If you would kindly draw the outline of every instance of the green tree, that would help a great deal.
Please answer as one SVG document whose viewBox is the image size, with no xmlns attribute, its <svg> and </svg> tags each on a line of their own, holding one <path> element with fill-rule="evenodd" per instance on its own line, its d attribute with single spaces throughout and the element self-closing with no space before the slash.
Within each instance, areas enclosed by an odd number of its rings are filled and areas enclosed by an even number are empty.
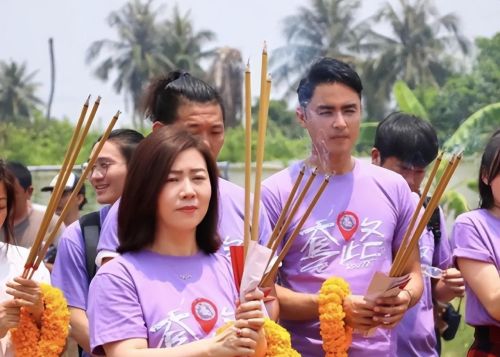
<svg viewBox="0 0 500 357">
<path fill-rule="evenodd" d="M 131 103 L 134 113 L 138 114 L 141 95 L 144 86 L 151 77 L 158 73 L 162 66 L 168 66 L 173 67 L 168 58 L 162 53 L 159 40 L 161 35 L 158 29 L 157 16 L 161 9 L 154 9 L 152 0 L 143 3 L 138 0 L 134 0 L 123 6 L 120 10 L 111 12 L 107 19 L 109 26 L 115 28 L 118 36 L 117 40 L 104 39 L 93 42 L 87 51 L 87 62 L 92 63 L 107 54 L 95 69 L 95 75 L 103 81 L 108 81 L 114 71 L 116 76 L 112 86 L 118 94 L 123 91 L 127 103 Z M 136 124 L 137 116 L 133 117 Z"/>
<path fill-rule="evenodd" d="M 168 70 L 177 69 L 182 69 L 190 72 L 196 76 L 204 77 L 205 73 L 200 65 L 201 61 L 214 55 L 214 50 L 204 50 L 206 45 L 215 39 L 215 35 L 212 31 L 206 30 L 195 31 L 192 19 L 189 11 L 183 14 L 180 13 L 178 6 L 175 6 L 172 13 L 171 17 L 166 20 L 160 28 L 160 50 L 167 58 L 171 66 Z"/>
<path fill-rule="evenodd" d="M 0 61 L 0 122 L 10 121 L 15 122 L 30 122 L 33 110 L 43 102 L 36 96 L 36 91 L 40 84 L 34 82 L 34 78 L 37 72 L 28 73 L 27 67 L 25 63 L 19 64 L 13 61 L 8 62 Z"/>
<path fill-rule="evenodd" d="M 208 79 L 211 84 L 215 86 L 218 92 L 223 99 L 225 112 L 225 127 L 232 127 L 241 125 L 243 101 L 243 63 L 241 53 L 238 49 L 224 47 L 216 50 L 213 62 L 208 72 Z"/>
<path fill-rule="evenodd" d="M 475 112 L 488 105 L 499 101 L 500 75 L 500 32 L 490 38 L 478 38 L 475 42 L 479 51 L 470 73 L 460 74 L 455 75 L 446 82 L 439 92 L 426 88 L 420 88 L 416 91 L 417 95 L 427 108 L 432 122 L 438 130 L 442 139 L 450 136 L 465 120 Z"/>
<path fill-rule="evenodd" d="M 470 46 L 468 40 L 461 34 L 459 19 L 453 14 L 440 15 L 431 0 L 399 0 L 399 10 L 391 3 L 386 3 L 372 19 L 374 25 L 366 31 L 359 47 L 361 51 L 370 55 L 370 59 L 365 63 L 363 71 L 369 101 L 374 105 L 383 98 L 383 105 L 387 104 L 394 82 L 399 79 L 407 83 L 411 89 L 419 85 L 437 86 L 442 85 L 452 72 L 453 64 L 450 54 L 460 52 L 464 54 L 469 53 Z M 378 32 L 372 28 L 381 22 L 389 24 L 392 34 L 388 36 Z M 369 117 L 379 117 L 384 112 L 383 108 L 369 108 Z"/>
<path fill-rule="evenodd" d="M 309 6 L 301 6 L 294 15 L 289 16 L 284 19 L 283 34 L 287 42 L 285 46 L 274 50 L 271 59 L 271 67 L 273 67 L 273 77 L 277 84 L 285 83 L 290 87 L 286 94 L 291 94 L 297 87 L 299 81 L 310 67 L 312 63 L 320 57 L 327 56 L 334 57 L 352 63 L 354 59 L 353 54 L 359 42 L 358 35 L 364 23 L 357 23 L 355 15 L 360 5 L 360 0 L 309 0 Z"/>
</svg>

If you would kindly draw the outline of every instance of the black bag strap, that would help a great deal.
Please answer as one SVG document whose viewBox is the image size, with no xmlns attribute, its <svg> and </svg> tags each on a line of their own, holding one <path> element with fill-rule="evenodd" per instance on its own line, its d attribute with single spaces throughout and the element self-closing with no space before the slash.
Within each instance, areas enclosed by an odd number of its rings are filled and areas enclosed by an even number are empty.
<svg viewBox="0 0 500 357">
<path fill-rule="evenodd" d="M 431 216 L 427 225 L 428 228 L 432 231 L 434 238 L 434 244 L 436 248 L 439 245 L 442 233 L 441 234 L 440 213 L 439 207 L 440 206 L 436 207 Z M 427 196 L 424 201 L 424 206 L 425 208 L 428 204 L 431 198 L 430 196 Z"/>
<path fill-rule="evenodd" d="M 85 246 L 86 265 L 89 284 L 96 272 L 97 268 L 95 264 L 95 260 L 97 255 L 97 248 L 101 226 L 100 219 L 100 211 L 95 211 L 80 217 L 79 221 Z"/>
</svg>

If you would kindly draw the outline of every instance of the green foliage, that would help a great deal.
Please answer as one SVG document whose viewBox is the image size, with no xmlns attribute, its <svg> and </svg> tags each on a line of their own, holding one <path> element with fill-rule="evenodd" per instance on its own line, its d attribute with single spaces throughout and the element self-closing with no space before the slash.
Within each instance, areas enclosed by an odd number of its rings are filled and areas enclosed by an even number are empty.
<svg viewBox="0 0 500 357">
<path fill-rule="evenodd" d="M 0 123 L 0 150 L 3 159 L 15 160 L 20 161 L 27 165 L 52 165 L 61 164 L 66 152 L 67 146 L 72 136 L 74 125 L 67 120 L 47 120 L 40 112 L 36 112 L 33 123 L 22 125 L 15 125 L 11 123 Z M 86 161 L 91 150 L 91 147 L 99 135 L 97 132 L 90 132 L 80 152 L 77 163 Z"/>
<path fill-rule="evenodd" d="M 289 109 L 286 100 L 270 100 L 268 116 L 269 125 L 274 125 L 281 130 L 284 136 L 291 139 L 296 139 L 304 136 L 305 130 L 298 124 L 295 112 Z M 253 121 L 252 129 L 257 130 L 258 124 L 256 119 L 259 111 L 259 103 L 258 103 L 252 107 Z"/>
<path fill-rule="evenodd" d="M 32 80 L 37 72 L 27 73 L 27 67 L 25 63 L 19 64 L 13 61 L 8 62 L 0 61 L 0 122 L 17 122 L 21 123 L 30 121 L 34 109 L 43 102 L 34 94 L 39 85 Z"/>
<path fill-rule="evenodd" d="M 443 210 L 448 213 L 446 215 L 452 215 L 455 219 L 458 215 L 470 210 L 466 198 L 461 194 L 455 190 L 447 190 L 441 198 L 441 202 Z"/>
<path fill-rule="evenodd" d="M 460 74 L 455 75 L 446 82 L 430 105 L 426 106 L 432 121 L 438 132 L 441 139 L 447 138 L 470 116 L 475 112 L 488 105 L 499 101 L 500 75 L 500 33 L 498 33 L 490 39 L 484 38 L 480 38 L 476 40 L 476 45 L 479 49 L 479 53 L 477 58 L 470 73 Z"/>
<path fill-rule="evenodd" d="M 466 155 L 481 151 L 492 132 L 500 127 L 500 102 L 498 102 L 487 106 L 479 110 L 466 119 L 447 141 L 444 143 L 443 148 L 446 150 L 463 150 Z"/>
<path fill-rule="evenodd" d="M 278 160 L 286 163 L 290 160 L 306 157 L 310 150 L 310 141 L 308 137 L 292 139 L 288 138 L 275 124 L 271 122 L 268 127 L 265 144 L 265 161 L 274 161 Z M 225 142 L 222 150 L 218 158 L 219 161 L 239 162 L 245 162 L 245 130 L 241 127 L 227 129 L 225 135 Z M 255 160 L 256 147 L 257 141 L 257 131 L 252 131 L 252 160 Z"/>
<path fill-rule="evenodd" d="M 404 81 L 399 80 L 394 84 L 393 91 L 396 101 L 401 111 L 407 113 L 412 114 L 423 119 L 428 120 L 428 114 L 423 106 L 420 102 L 415 95 Z"/>
<path fill-rule="evenodd" d="M 378 125 L 378 122 L 371 122 L 362 122 L 360 126 L 360 133 L 356 145 L 355 150 L 357 154 L 363 154 L 369 156 L 374 143 L 375 137 L 376 129 Z"/>
</svg>

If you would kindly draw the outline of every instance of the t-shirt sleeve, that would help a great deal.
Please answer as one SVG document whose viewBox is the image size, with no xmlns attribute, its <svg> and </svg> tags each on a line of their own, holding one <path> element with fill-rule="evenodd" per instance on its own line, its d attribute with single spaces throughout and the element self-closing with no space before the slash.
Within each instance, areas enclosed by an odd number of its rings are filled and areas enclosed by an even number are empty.
<svg viewBox="0 0 500 357">
<path fill-rule="evenodd" d="M 273 191 L 272 182 L 265 180 L 262 186 L 262 202 L 264 206 L 267 213 L 271 229 L 275 226 L 279 218 L 280 210 L 281 205 L 276 195 Z"/>
<path fill-rule="evenodd" d="M 119 201 L 117 201 L 110 209 L 102 225 L 100 236 L 97 248 L 98 256 L 96 260 L 96 265 L 100 267 L 102 258 L 107 257 L 114 257 L 117 255 L 116 251 L 119 245 L 117 221 L 118 217 Z"/>
<path fill-rule="evenodd" d="M 415 211 L 416 207 L 416 201 L 411 192 L 405 181 L 401 178 L 401 182 L 398 183 L 399 199 L 397 210 L 396 214 L 397 220 L 393 237 L 392 247 L 394 254 L 399 248 L 402 242 L 403 238 L 410 223 L 412 215 Z"/>
<path fill-rule="evenodd" d="M 88 286 L 88 278 L 85 255 L 79 222 L 77 221 L 66 228 L 61 237 L 56 258 L 52 272 L 52 284 L 62 290 L 69 306 L 86 310 L 87 306 Z M 81 241 L 81 244 L 76 243 Z"/>
<path fill-rule="evenodd" d="M 134 338 L 147 339 L 147 328 L 144 320 L 141 306 L 136 288 L 124 267 L 117 273 L 107 273 L 97 274 L 91 282 L 89 294 L 89 306 L 88 311 L 90 338 L 92 353 L 99 354 L 104 354 L 103 346 L 112 342 Z M 108 264 L 115 264 L 114 261 Z"/>
<path fill-rule="evenodd" d="M 259 213 L 260 214 L 259 221 L 259 243 L 262 245 L 266 245 L 268 242 L 271 236 L 272 232 L 272 230 L 268 215 L 265 205 L 261 202 Z"/>
<path fill-rule="evenodd" d="M 488 248 L 477 230 L 472 220 L 468 218 L 463 219 L 457 219 L 453 227 L 452 238 L 451 238 L 453 258 L 466 258 L 493 264 L 495 264 L 495 260 L 491 253 L 492 250 L 488 249 Z"/>
</svg>

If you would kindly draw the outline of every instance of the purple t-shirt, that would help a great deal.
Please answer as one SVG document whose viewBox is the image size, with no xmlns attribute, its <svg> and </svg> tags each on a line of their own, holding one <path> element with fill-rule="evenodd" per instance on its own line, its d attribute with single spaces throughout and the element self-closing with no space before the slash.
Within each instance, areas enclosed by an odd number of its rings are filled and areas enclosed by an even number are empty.
<svg viewBox="0 0 500 357">
<path fill-rule="evenodd" d="M 223 242 L 221 249 L 225 254 L 229 256 L 229 245 L 243 245 L 244 205 L 244 189 L 241 187 L 219 177 L 219 216 L 218 231 Z M 102 227 L 101 234 L 97 250 L 99 254 L 98 260 L 105 256 L 117 256 L 116 250 L 119 244 L 117 232 L 117 219 L 119 204 L 119 199 L 112 207 Z M 266 244 L 272 232 L 267 213 L 263 204 L 260 204 L 259 232 L 259 243 Z M 100 265 L 100 260 L 97 264 Z"/>
<path fill-rule="evenodd" d="M 451 240 L 454 258 L 465 258 L 488 263 L 494 265 L 499 272 L 500 270 L 500 219 L 494 216 L 487 209 L 477 209 L 458 216 L 453 227 L 452 237 Z M 477 296 L 466 282 L 465 286 L 466 290 L 466 321 L 469 325 L 476 326 L 488 325 L 493 326 L 500 326 L 500 322 L 491 317 L 480 301 Z"/>
<path fill-rule="evenodd" d="M 400 323 L 396 326 L 395 331 L 397 334 L 397 356 L 408 356 L 423 357 L 438 356 L 436 348 L 436 337 L 434 329 L 435 325 L 434 320 L 431 278 L 423 275 L 424 289 L 423 294 L 418 303 L 406 312 Z M 441 236 L 436 247 L 434 237 L 432 230 L 427 229 L 420 238 L 419 245 L 421 263 L 427 265 L 446 269 L 450 267 L 452 261 L 450 244 L 447 238 L 443 212 L 440 209 L 440 224 Z"/>
<path fill-rule="evenodd" d="M 338 276 L 347 280 L 353 294 L 364 295 L 375 272 L 380 271 L 388 273 L 392 262 L 392 258 L 400 244 L 415 208 L 415 203 L 407 184 L 401 176 L 393 172 L 356 159 L 353 171 L 346 174 L 332 177 L 326 189 L 300 232 L 283 262 L 279 277 L 282 285 L 294 291 L 308 293 L 317 293 L 326 279 L 332 276 Z M 263 201 L 270 216 L 271 225 L 275 224 L 290 192 L 303 163 L 297 163 L 265 180 L 263 184 Z M 291 334 L 294 348 L 305 357 L 324 356 L 319 329 L 319 320 L 310 321 L 281 321 Z M 348 356 L 394 356 L 396 347 L 395 334 L 386 329 L 377 329 L 372 337 L 366 338 L 356 332 Z M 303 202 L 309 203 L 323 180 L 323 176 L 318 174 Z M 285 242 L 308 207 L 304 203 L 298 211 L 285 237 Z M 339 223 L 345 233 L 356 226 L 356 219 L 358 223 L 353 236 L 344 235 L 339 228 Z M 302 188 L 309 175 L 308 173 L 301 182 Z"/>
<path fill-rule="evenodd" d="M 79 220 L 69 225 L 63 232 L 61 236 L 55 261 L 51 275 L 52 284 L 62 290 L 64 294 L 69 306 L 86 310 L 87 306 L 88 287 L 89 285 L 86 258 L 85 246 Z M 100 209 L 100 220 L 102 224 L 111 206 L 106 206 Z"/>
<path fill-rule="evenodd" d="M 220 253 L 206 255 L 202 251 L 192 256 L 170 256 L 158 254 L 148 250 L 143 250 L 135 253 L 126 253 L 101 267 L 90 285 L 88 317 L 89 315 L 91 346 L 93 353 L 103 353 L 103 345 L 116 341 L 134 338 L 147 339 L 149 348 L 174 347 L 214 335 L 217 328 L 234 319 L 234 311 L 237 294 L 234 284 L 229 259 Z M 207 321 L 208 327 L 204 326 L 200 321 Z"/>
<path fill-rule="evenodd" d="M 89 284 L 87 268 L 85 246 L 79 221 L 76 221 L 65 228 L 60 238 L 56 258 L 51 275 L 52 285 L 62 290 L 69 306 L 85 310 L 87 309 L 87 303 Z M 100 209 L 100 220 L 101 226 L 111 206 L 107 205 Z M 83 351 L 83 357 L 90 357 L 90 355 Z"/>
</svg>

